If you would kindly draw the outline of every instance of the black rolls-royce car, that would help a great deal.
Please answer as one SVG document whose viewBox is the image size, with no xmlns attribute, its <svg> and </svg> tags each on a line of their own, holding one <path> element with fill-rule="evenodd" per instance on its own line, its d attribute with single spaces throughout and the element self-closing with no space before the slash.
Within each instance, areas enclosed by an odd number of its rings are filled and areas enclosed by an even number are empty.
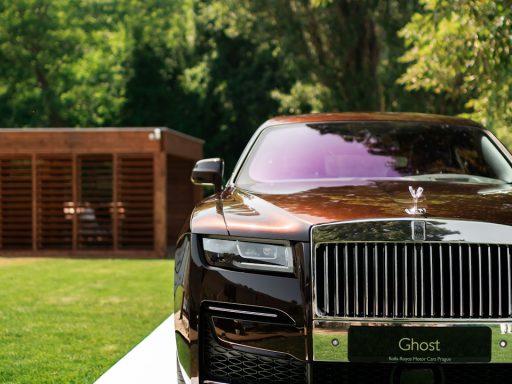
<svg viewBox="0 0 512 384">
<path fill-rule="evenodd" d="M 259 128 L 248 145 L 227 184 L 223 186 L 223 160 L 210 158 L 196 163 L 191 180 L 198 185 L 213 185 L 215 193 L 196 206 L 177 244 L 175 259 L 175 322 L 179 382 L 192 383 L 274 384 L 395 383 L 405 384 L 508 383 L 512 381 L 512 155 L 490 132 L 473 121 L 436 115 L 343 113 L 282 117 L 269 120 Z"/>
</svg>

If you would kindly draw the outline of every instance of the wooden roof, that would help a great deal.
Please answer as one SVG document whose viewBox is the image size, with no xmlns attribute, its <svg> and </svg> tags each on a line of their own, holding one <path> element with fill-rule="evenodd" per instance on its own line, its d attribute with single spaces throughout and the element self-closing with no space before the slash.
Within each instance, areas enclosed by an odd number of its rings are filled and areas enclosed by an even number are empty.
<svg viewBox="0 0 512 384">
<path fill-rule="evenodd" d="M 202 149 L 204 141 L 195 137 L 164 127 L 151 127 L 117 128 L 6 128 L 0 129 L 0 153 L 4 154 L 49 153 L 150 153 L 161 152 L 185 158 L 196 160 L 202 158 Z"/>
</svg>

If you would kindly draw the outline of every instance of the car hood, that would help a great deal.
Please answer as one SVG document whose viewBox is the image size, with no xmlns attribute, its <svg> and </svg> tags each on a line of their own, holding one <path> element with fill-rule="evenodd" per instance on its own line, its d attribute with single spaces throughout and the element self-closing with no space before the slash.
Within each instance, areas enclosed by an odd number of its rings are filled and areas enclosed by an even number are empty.
<svg viewBox="0 0 512 384">
<path fill-rule="evenodd" d="M 343 221 L 394 218 L 431 218 L 481 221 L 512 225 L 512 186 L 508 185 L 432 182 L 396 181 L 351 180 L 351 181 L 311 185 L 305 184 L 264 184 L 229 188 L 223 193 L 221 202 L 217 206 L 217 215 L 222 215 L 227 233 L 233 236 L 239 236 L 308 241 L 310 227 L 316 224 Z M 414 188 L 423 187 L 424 191 L 418 206 L 426 209 L 426 214 L 419 216 L 412 216 L 405 211 L 414 205 L 409 186 Z"/>
</svg>

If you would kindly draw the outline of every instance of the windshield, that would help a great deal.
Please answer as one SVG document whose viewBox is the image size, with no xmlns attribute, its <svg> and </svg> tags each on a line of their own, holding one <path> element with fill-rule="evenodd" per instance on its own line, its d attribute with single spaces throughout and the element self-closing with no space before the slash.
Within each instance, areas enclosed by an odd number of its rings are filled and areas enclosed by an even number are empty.
<svg viewBox="0 0 512 384">
<path fill-rule="evenodd" d="M 258 183 L 331 179 L 362 178 L 401 178 L 438 181 L 499 183 L 512 181 L 512 169 L 510 164 L 482 129 L 418 123 L 363 122 L 347 123 L 302 124 L 269 127 L 262 132 L 250 152 L 240 171 L 237 181 L 238 185 Z"/>
</svg>

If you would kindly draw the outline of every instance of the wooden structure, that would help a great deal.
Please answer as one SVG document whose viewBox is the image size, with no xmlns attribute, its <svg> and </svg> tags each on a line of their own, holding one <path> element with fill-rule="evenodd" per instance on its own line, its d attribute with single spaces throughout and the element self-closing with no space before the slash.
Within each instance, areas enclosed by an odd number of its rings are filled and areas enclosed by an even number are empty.
<svg viewBox="0 0 512 384">
<path fill-rule="evenodd" d="M 0 255 L 107 257 L 166 257 L 193 206 L 201 197 L 201 190 L 190 183 L 190 173 L 195 162 L 202 157 L 203 141 L 166 128 L 106 128 L 66 129 L 0 129 Z"/>
</svg>

